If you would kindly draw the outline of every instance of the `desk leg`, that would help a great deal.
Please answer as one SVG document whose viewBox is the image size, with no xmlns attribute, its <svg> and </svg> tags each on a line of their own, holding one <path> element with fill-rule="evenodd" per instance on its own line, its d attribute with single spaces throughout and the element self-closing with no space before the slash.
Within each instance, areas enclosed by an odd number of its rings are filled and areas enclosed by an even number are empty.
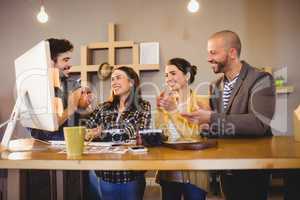
<svg viewBox="0 0 300 200">
<path fill-rule="evenodd" d="M 20 200 L 20 170 L 16 169 L 10 169 L 8 170 L 7 179 L 7 199 L 10 200 Z"/>
<path fill-rule="evenodd" d="M 56 170 L 56 199 L 59 200 L 63 200 L 64 198 L 64 189 L 63 178 L 64 180 L 63 175 L 63 171 L 61 170 Z"/>
</svg>

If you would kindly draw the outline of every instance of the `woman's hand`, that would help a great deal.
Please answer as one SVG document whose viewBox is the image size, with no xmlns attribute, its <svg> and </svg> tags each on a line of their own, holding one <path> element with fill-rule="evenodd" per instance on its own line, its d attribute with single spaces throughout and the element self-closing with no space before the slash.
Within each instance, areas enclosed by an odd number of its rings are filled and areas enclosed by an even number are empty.
<svg viewBox="0 0 300 200">
<path fill-rule="evenodd" d="M 166 92 L 162 92 L 157 98 L 157 106 L 158 108 L 162 108 L 169 112 L 172 112 L 177 110 L 177 103 L 175 97 L 173 95 L 165 93 Z"/>
<path fill-rule="evenodd" d="M 102 131 L 101 127 L 96 127 L 98 128 L 88 129 L 86 130 L 85 139 L 87 141 L 91 141 L 95 138 L 97 138 L 101 137 L 101 131 Z"/>
</svg>

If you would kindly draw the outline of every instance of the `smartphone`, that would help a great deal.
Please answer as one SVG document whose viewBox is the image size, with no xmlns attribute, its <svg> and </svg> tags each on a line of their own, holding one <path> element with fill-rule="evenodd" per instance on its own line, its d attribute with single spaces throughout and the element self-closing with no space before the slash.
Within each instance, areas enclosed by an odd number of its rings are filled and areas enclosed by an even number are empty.
<svg viewBox="0 0 300 200">
<path fill-rule="evenodd" d="M 131 146 L 130 148 L 129 146 L 129 151 L 138 153 L 147 152 L 148 150 L 146 147 L 142 146 Z"/>
</svg>

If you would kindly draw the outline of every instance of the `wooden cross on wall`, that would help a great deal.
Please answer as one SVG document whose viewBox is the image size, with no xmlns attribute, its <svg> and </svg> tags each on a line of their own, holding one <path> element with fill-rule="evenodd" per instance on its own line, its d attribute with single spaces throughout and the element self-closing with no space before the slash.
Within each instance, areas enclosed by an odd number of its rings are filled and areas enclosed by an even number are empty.
<svg viewBox="0 0 300 200">
<path fill-rule="evenodd" d="M 88 73 L 93 72 L 98 72 L 100 64 L 96 65 L 90 65 L 88 64 L 91 58 L 91 50 L 108 49 L 108 63 L 115 68 L 123 65 L 131 67 L 139 74 L 140 71 L 145 71 L 149 70 L 151 71 L 155 70 L 159 70 L 159 64 L 139 64 L 139 44 L 137 44 L 132 41 L 116 41 L 115 38 L 116 33 L 115 30 L 115 24 L 109 22 L 108 29 L 108 42 L 96 42 L 81 46 L 81 66 L 73 66 L 70 71 L 72 73 L 80 73 L 81 80 L 81 84 L 83 87 L 87 86 L 88 77 Z M 116 49 L 121 48 L 132 48 L 132 63 L 116 65 Z"/>
</svg>

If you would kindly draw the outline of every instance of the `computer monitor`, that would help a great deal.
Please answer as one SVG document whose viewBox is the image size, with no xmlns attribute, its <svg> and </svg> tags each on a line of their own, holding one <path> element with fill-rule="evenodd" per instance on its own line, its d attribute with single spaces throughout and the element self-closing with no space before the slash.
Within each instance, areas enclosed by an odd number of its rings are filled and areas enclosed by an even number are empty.
<svg viewBox="0 0 300 200">
<path fill-rule="evenodd" d="M 58 130 L 58 123 L 55 105 L 54 78 L 54 69 L 51 62 L 49 43 L 46 41 L 42 41 L 15 60 L 16 87 L 17 93 L 16 102 L 4 135 L 1 142 L 1 146 L 8 149 L 15 127 L 17 120 L 20 120 L 21 124 L 26 127 L 50 131 Z"/>
</svg>

